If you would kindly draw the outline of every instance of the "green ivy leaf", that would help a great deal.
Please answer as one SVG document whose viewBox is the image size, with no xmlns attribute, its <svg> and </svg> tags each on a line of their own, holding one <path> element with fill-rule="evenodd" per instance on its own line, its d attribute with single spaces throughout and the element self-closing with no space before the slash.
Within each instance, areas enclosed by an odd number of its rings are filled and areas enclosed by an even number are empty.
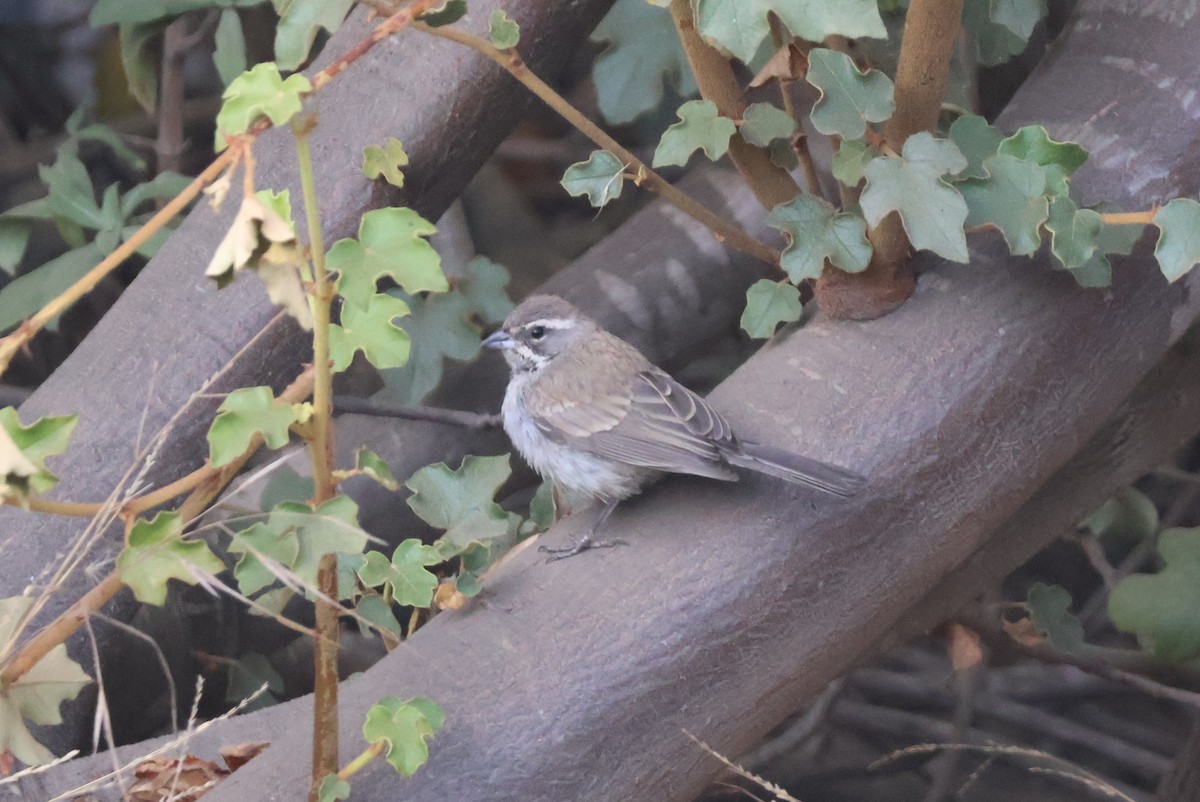
<svg viewBox="0 0 1200 802">
<path fill-rule="evenodd" d="M 876 158 L 865 167 L 867 183 L 861 197 L 861 205 L 869 226 L 876 226 L 890 211 L 898 212 L 910 240 L 915 248 L 930 250 L 950 260 L 964 263 L 969 260 L 963 225 L 969 210 L 961 194 L 942 180 L 942 176 L 959 172 L 966 167 L 966 159 L 952 141 L 936 139 L 926 131 L 910 136 L 904 145 L 901 158 Z"/>
<path fill-rule="evenodd" d="M 822 93 L 811 113 L 812 124 L 821 133 L 840 136 L 844 139 L 859 139 L 864 136 L 868 122 L 881 122 L 887 120 L 894 112 L 893 83 L 883 72 L 872 69 L 862 73 L 846 53 L 815 47 L 809 54 L 809 68 L 805 79 Z"/>
<path fill-rule="evenodd" d="M 696 11 L 696 26 L 701 35 L 713 41 L 748 65 L 770 33 L 768 14 L 774 12 L 794 36 L 812 42 L 821 42 L 831 35 L 840 35 L 850 38 L 887 38 L 887 34 L 875 0 L 842 0 L 832 3 L 821 0 L 698 0 Z"/>
<path fill-rule="evenodd" d="M 246 451 L 255 435 L 261 435 L 268 448 L 277 449 L 287 444 L 289 437 L 289 427 L 298 419 L 293 405 L 275 398 L 270 387 L 261 386 L 238 389 L 229 394 L 222 403 L 207 435 L 210 449 L 210 459 L 213 467 L 220 467 L 231 462 Z"/>
<path fill-rule="evenodd" d="M 870 260 L 872 248 L 866 237 L 866 224 L 862 217 L 848 212 L 840 212 L 816 196 L 800 194 L 793 200 L 775 207 L 768 218 L 768 225 L 784 231 L 790 241 L 783 252 L 780 264 L 794 283 L 810 278 L 817 278 L 823 273 L 826 258 L 838 269 L 853 273 L 865 270 Z"/>
<path fill-rule="evenodd" d="M 983 163 L 983 168 L 989 175 L 985 178 L 969 178 L 955 185 L 969 207 L 965 223 L 966 227 L 992 226 L 1000 230 L 1011 252 L 1016 255 L 1030 255 L 1037 251 L 1041 243 L 1040 227 L 1047 219 L 1050 207 L 1044 194 L 1046 187 L 1046 174 L 1040 166 L 1030 161 L 1023 161 L 1002 152 L 987 158 Z"/>
<path fill-rule="evenodd" d="M 55 756 L 34 738 L 25 721 L 44 726 L 61 724 L 60 704 L 75 698 L 82 688 L 91 681 L 79 664 L 69 658 L 65 645 L 60 644 L 52 649 L 27 672 L 0 692 L 0 752 L 9 752 L 21 762 L 31 766 L 49 763 Z M 15 636 L 17 627 L 24 619 L 33 601 L 32 597 L 18 596 L 0 600 L 0 629 L 4 630 L 0 642 L 8 642 Z"/>
<path fill-rule="evenodd" d="M 349 799 L 351 792 L 351 785 L 345 780 L 341 779 L 335 774 L 329 774 L 324 777 L 318 791 L 318 798 L 319 802 L 338 802 Z"/>
<path fill-rule="evenodd" d="M 466 456 L 458 470 L 451 470 L 444 462 L 428 466 L 417 471 L 405 484 L 414 493 L 406 501 L 415 513 L 431 526 L 445 531 L 445 539 L 462 546 L 473 541 L 484 541 L 507 534 L 515 516 L 506 512 L 492 499 L 511 473 L 508 454 L 489 457 Z"/>
<path fill-rule="evenodd" d="M 168 579 L 177 579 L 188 584 L 195 584 L 200 580 L 193 574 L 192 566 L 208 574 L 217 574 L 224 570 L 224 564 L 203 541 L 186 541 L 182 539 L 183 521 L 176 512 L 160 512 L 151 520 L 139 519 L 130 530 L 126 546 L 119 555 L 116 566 L 123 583 L 130 587 L 138 601 L 157 606 L 165 604 Z"/>
<path fill-rule="evenodd" d="M 876 155 L 874 150 L 862 140 L 849 139 L 842 141 L 833 157 L 831 169 L 835 179 L 849 187 L 857 186 L 864 176 L 865 167 Z"/>
<path fill-rule="evenodd" d="M 998 153 L 1009 155 L 1021 160 L 1034 162 L 1044 168 L 1046 175 L 1046 192 L 1051 195 L 1067 195 L 1069 178 L 1086 160 L 1088 155 L 1086 150 L 1075 142 L 1059 142 L 1051 139 L 1042 125 L 1030 125 L 1021 128 L 998 145 Z"/>
<path fill-rule="evenodd" d="M 404 176 L 401 168 L 408 166 L 409 158 L 400 141 L 394 137 L 390 137 L 384 146 L 374 145 L 367 146 L 363 152 L 363 173 L 368 179 L 382 178 L 391 185 L 400 188 L 404 186 Z"/>
<path fill-rule="evenodd" d="M 384 292 L 371 296 L 365 308 L 349 304 L 343 306 L 340 325 L 331 324 L 329 338 L 330 355 L 335 371 L 344 371 L 351 363 L 356 351 L 361 350 L 366 358 L 378 368 L 393 368 L 402 366 L 408 361 L 411 339 L 407 331 L 395 324 L 394 319 L 409 315 L 409 306 L 402 300 Z"/>
<path fill-rule="evenodd" d="M 1027 601 L 1032 623 L 1037 628 L 1056 650 L 1069 654 L 1080 654 L 1085 648 L 1083 626 L 1070 610 L 1072 600 L 1070 594 L 1062 587 L 1037 583 L 1028 590 Z"/>
<path fill-rule="evenodd" d="M 1051 254 L 1064 268 L 1072 270 L 1083 267 L 1097 255 L 1099 236 L 1105 227 L 1100 214 L 1090 209 L 1080 209 L 1068 196 L 1058 196 L 1050 203 L 1049 214 L 1045 226 L 1051 237 Z"/>
<path fill-rule="evenodd" d="M 587 161 L 575 163 L 568 167 L 560 183 L 570 196 L 587 196 L 589 202 L 593 207 L 600 208 L 620 196 L 624 179 L 624 167 L 616 156 L 602 150 L 597 150 L 592 152 Z"/>
<path fill-rule="evenodd" d="M 715 161 L 727 151 L 730 138 L 736 131 L 736 125 L 733 121 L 719 115 L 715 103 L 705 100 L 694 100 L 683 103 L 676 112 L 680 122 L 671 125 L 662 136 L 653 158 L 653 168 L 668 165 L 685 166 L 694 150 L 701 149 L 709 159 Z"/>
<path fill-rule="evenodd" d="M 439 6 L 433 8 L 417 17 L 422 22 L 432 27 L 440 27 L 454 23 L 463 17 L 467 11 L 467 5 L 466 0 L 447 0 Z"/>
<path fill-rule="evenodd" d="M 373 451 L 364 447 L 360 447 L 355 451 L 356 463 L 355 471 L 367 476 L 381 486 L 390 491 L 394 492 L 399 490 L 399 484 L 386 461 Z"/>
<path fill-rule="evenodd" d="M 962 15 L 962 27 L 972 35 L 978 60 L 983 66 L 994 66 L 1006 62 L 1026 49 L 1028 39 L 1017 35 L 1010 27 L 993 20 L 993 10 L 996 4 L 993 0 L 965 0 Z M 1010 18 L 1013 25 L 1018 24 Z"/>
<path fill-rule="evenodd" d="M 268 522 L 259 522 L 234 534 L 228 550 L 241 555 L 232 572 L 240 590 L 247 597 L 275 583 L 279 577 L 276 571 L 270 568 L 263 558 L 289 569 L 295 565 L 299 555 L 300 547 L 298 535 L 294 529 L 277 525 L 273 526 Z"/>
<path fill-rule="evenodd" d="M 607 41 L 610 46 L 593 61 L 593 80 L 601 113 L 608 122 L 615 125 L 631 122 L 641 114 L 656 109 L 662 100 L 664 83 L 669 84 L 680 97 L 690 96 L 698 90 L 670 15 L 643 0 L 617 0 L 591 35 L 593 41 Z"/>
<path fill-rule="evenodd" d="M 409 361 L 401 368 L 382 371 L 382 376 L 387 388 L 383 393 L 388 401 L 403 404 L 419 404 L 441 381 L 445 360 L 469 361 L 478 358 L 480 331 L 477 319 L 493 325 L 502 321 L 513 306 L 504 289 L 509 280 L 508 273 L 503 267 L 482 258 L 476 258 L 467 264 L 467 275 L 456 280 L 456 291 L 423 298 L 411 298 L 412 314 L 400 322 L 412 339 Z"/>
<path fill-rule="evenodd" d="M 391 607 L 381 596 L 374 594 L 366 594 L 356 602 L 355 607 L 358 616 L 378 630 L 389 633 L 399 639 L 403 634 L 402 628 Z M 360 621 L 360 630 L 365 635 L 369 634 L 371 627 L 365 627 Z"/>
<path fill-rule="evenodd" d="M 1037 24 L 1047 13 L 1047 8 L 1045 0 L 990 0 L 990 17 L 991 21 L 1006 28 L 1022 40 L 1028 40 Z"/>
<path fill-rule="evenodd" d="M 443 558 L 436 548 L 409 537 L 398 545 L 390 560 L 383 554 L 377 551 L 366 552 L 364 564 L 358 569 L 358 577 L 366 586 L 384 589 L 399 605 L 429 608 L 439 579 L 425 567 L 443 563 Z"/>
<path fill-rule="evenodd" d="M 761 279 L 748 289 L 746 306 L 741 317 L 740 326 L 751 338 L 760 339 L 771 337 L 780 323 L 790 323 L 800 319 L 803 310 L 798 289 L 791 284 Z"/>
<path fill-rule="evenodd" d="M 1132 486 L 1123 490 L 1086 518 L 1084 524 L 1105 546 L 1136 543 L 1150 538 L 1158 531 L 1160 520 L 1156 505 L 1144 494 Z"/>
<path fill-rule="evenodd" d="M 59 478 L 45 468 L 45 459 L 63 452 L 67 447 L 79 416 L 49 416 L 40 418 L 27 427 L 21 424 L 16 409 L 10 406 L 0 409 L 0 468 L 3 476 L 0 492 L 6 496 L 48 492 L 56 485 Z"/>
<path fill-rule="evenodd" d="M 213 61 L 223 84 L 227 86 L 238 76 L 246 70 L 247 66 L 244 35 L 239 14 L 235 9 L 230 8 L 222 11 L 214 36 L 214 46 Z"/>
<path fill-rule="evenodd" d="M 332 34 L 339 29 L 355 0 L 322 0 L 315 2 L 300 0 L 273 0 L 280 17 L 276 28 L 275 49 L 276 61 L 280 69 L 291 71 L 296 69 L 308 59 L 318 32 L 322 27 Z"/>
<path fill-rule="evenodd" d="M 1154 217 L 1154 224 L 1160 231 L 1154 252 L 1163 273 L 1171 283 L 1182 277 L 1200 260 L 1200 203 L 1186 198 L 1176 198 L 1160 209 Z"/>
<path fill-rule="evenodd" d="M 967 166 L 957 174 L 963 178 L 987 178 L 988 173 L 983 163 L 988 158 L 996 154 L 1001 143 L 1005 138 L 1003 133 L 991 125 L 981 116 L 970 114 L 959 116 L 952 124 L 949 130 L 949 137 L 959 148 L 967 160 Z"/>
<path fill-rule="evenodd" d="M 242 709 L 247 712 L 266 708 L 276 704 L 284 695 L 286 690 L 284 680 L 264 655 L 256 652 L 243 652 L 237 659 L 229 664 L 225 701 L 230 704 L 240 704 L 256 693 L 265 684 L 268 690 Z"/>
<path fill-rule="evenodd" d="M 478 315 L 486 324 L 493 325 L 502 322 L 514 306 L 508 295 L 507 287 L 510 281 L 509 271 L 503 266 L 482 256 L 473 258 L 467 265 L 467 275 L 457 281 L 457 289 L 468 301 L 472 315 Z"/>
<path fill-rule="evenodd" d="M 222 95 L 223 105 L 218 113 L 215 146 L 217 153 L 227 148 L 226 137 L 245 134 L 259 117 L 266 116 L 276 127 L 288 121 L 302 108 L 302 96 L 313 90 L 311 84 L 303 75 L 295 74 L 283 79 L 276 64 L 272 62 L 262 62 L 233 80 Z"/>
<path fill-rule="evenodd" d="M 396 772 L 403 776 L 410 776 L 426 763 L 429 755 L 427 741 L 444 725 L 445 715 L 436 703 L 426 698 L 417 697 L 404 700 L 394 697 L 385 697 L 369 709 L 363 728 L 363 736 L 371 745 L 383 740 L 387 745 L 385 756 Z"/>
<path fill-rule="evenodd" d="M 315 509 L 306 503 L 282 502 L 272 509 L 266 522 L 234 534 L 229 550 L 243 555 L 234 572 L 243 593 L 248 595 L 270 584 L 276 576 L 257 557 L 265 556 L 292 571 L 306 588 L 315 588 L 320 558 L 327 553 L 359 555 L 370 538 L 357 523 L 357 505 L 348 496 L 336 496 Z M 352 589 L 339 582 L 339 591 L 343 598 L 348 598 Z"/>
<path fill-rule="evenodd" d="M 1169 660 L 1184 661 L 1200 655 L 1200 528 L 1164 530 L 1159 537 L 1158 552 L 1164 564 L 1164 569 L 1155 574 L 1137 574 L 1122 579 L 1112 591 L 1109 600 L 1109 614 L 1115 625 L 1123 631 L 1134 633 L 1155 655 Z"/>
<path fill-rule="evenodd" d="M 367 212 L 360 222 L 358 239 L 341 239 L 333 245 L 327 256 L 328 269 L 339 272 L 337 289 L 350 306 L 366 306 L 376 294 L 376 281 L 388 276 L 409 294 L 425 291 L 444 292 L 450 288 L 441 267 L 440 258 L 426 238 L 436 232 L 436 228 L 410 208 L 390 207 Z"/>
<path fill-rule="evenodd" d="M 519 43 L 520 37 L 520 30 L 518 24 L 502 9 L 495 9 L 489 19 L 489 35 L 493 46 L 501 50 L 511 49 Z"/>
<path fill-rule="evenodd" d="M 787 112 L 769 103 L 754 103 L 747 107 L 739 131 L 749 144 L 761 147 L 766 147 L 776 140 L 790 140 L 797 128 L 797 123 Z"/>
</svg>

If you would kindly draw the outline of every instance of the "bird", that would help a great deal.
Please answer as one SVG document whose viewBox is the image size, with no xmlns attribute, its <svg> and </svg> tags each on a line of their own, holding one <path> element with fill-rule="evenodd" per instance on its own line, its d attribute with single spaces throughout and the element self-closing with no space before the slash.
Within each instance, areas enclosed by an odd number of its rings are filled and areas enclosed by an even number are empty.
<svg viewBox="0 0 1200 802">
<path fill-rule="evenodd" d="M 738 480 L 737 468 L 747 469 L 846 498 L 861 489 L 866 480 L 854 472 L 780 449 L 739 439 L 726 419 L 705 400 L 660 369 L 631 344 L 607 331 L 560 296 L 532 295 L 515 308 L 496 331 L 482 341 L 483 346 L 501 351 L 511 371 L 500 414 L 503 428 L 525 461 L 568 498 L 583 498 L 599 503 L 597 516 L 578 542 L 562 549 L 540 548 L 560 559 L 594 548 L 618 545 L 622 541 L 600 541 L 592 539 L 620 502 L 634 496 L 663 474 L 686 474 L 726 481 Z"/>
</svg>

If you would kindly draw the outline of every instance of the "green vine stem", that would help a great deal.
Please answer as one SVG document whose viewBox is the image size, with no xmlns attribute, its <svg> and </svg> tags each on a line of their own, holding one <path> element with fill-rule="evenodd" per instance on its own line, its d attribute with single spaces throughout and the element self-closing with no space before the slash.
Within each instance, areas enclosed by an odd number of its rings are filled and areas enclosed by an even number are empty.
<svg viewBox="0 0 1200 802">
<path fill-rule="evenodd" d="M 717 239 L 770 265 L 779 265 L 780 251 L 759 242 L 733 223 L 708 209 L 661 177 L 580 112 L 531 71 L 515 50 L 500 51 L 484 39 L 452 26 L 433 27 L 417 22 L 412 25 L 415 29 L 465 45 L 492 59 L 595 144 L 618 158 L 639 186 L 644 186 L 710 229 Z"/>
<path fill-rule="evenodd" d="M 332 420 L 332 371 L 329 352 L 329 340 L 333 291 L 325 260 L 325 251 L 309 139 L 316 120 L 311 114 L 292 119 L 292 128 L 295 138 L 308 235 L 313 279 L 308 296 L 313 319 L 314 383 L 309 445 L 314 479 L 314 505 L 319 505 L 333 497 L 337 483 L 333 475 L 334 436 Z M 340 607 L 335 603 L 338 596 L 336 554 L 323 554 L 320 560 L 317 576 L 319 598 L 315 601 L 316 639 L 314 651 L 315 673 L 311 802 L 318 802 L 320 783 L 326 775 L 336 772 L 338 764 L 338 684 L 337 661 Z"/>
<path fill-rule="evenodd" d="M 690 0 L 672 0 L 669 10 L 685 53 L 702 96 L 713 102 L 721 116 L 734 120 L 743 120 L 747 104 L 730 62 L 702 38 L 696 29 Z M 746 142 L 740 133 L 735 133 L 729 144 L 729 155 L 762 206 L 769 210 L 780 204 L 788 202 L 800 193 L 800 189 L 787 171 L 774 164 L 766 150 Z"/>
</svg>

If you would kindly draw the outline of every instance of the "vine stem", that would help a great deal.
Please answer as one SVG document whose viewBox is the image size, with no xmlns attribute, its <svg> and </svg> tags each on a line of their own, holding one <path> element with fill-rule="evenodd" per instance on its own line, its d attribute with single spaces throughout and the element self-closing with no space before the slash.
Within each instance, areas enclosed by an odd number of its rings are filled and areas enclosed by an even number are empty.
<svg viewBox="0 0 1200 802">
<path fill-rule="evenodd" d="M 599 147 L 616 155 L 639 186 L 644 186 L 710 229 L 717 239 L 770 265 L 778 266 L 780 257 L 779 251 L 759 242 L 733 223 L 708 209 L 661 177 L 573 106 L 530 70 L 515 49 L 499 50 L 482 38 L 452 26 L 434 28 L 416 21 L 412 28 L 470 47 L 495 62 Z"/>
<path fill-rule="evenodd" d="M 80 628 L 90 613 L 98 610 L 114 597 L 124 585 L 119 573 L 114 570 L 104 577 L 101 581 L 45 627 L 30 637 L 0 670 L 0 686 L 8 686 L 24 675 L 55 647 L 63 643 Z M 194 489 L 177 511 L 183 521 L 190 521 L 204 511 L 220 491 L 238 472 L 263 443 L 261 435 L 255 435 L 246 451 L 235 460 L 219 468 L 214 468 L 208 465 L 191 475 L 195 482 Z M 313 371 L 310 367 L 300 374 L 278 397 L 290 403 L 298 403 L 309 397 L 313 390 Z M 130 526 L 134 520 L 131 516 L 126 522 Z"/>
<path fill-rule="evenodd" d="M 1110 213 L 1101 213 L 1100 216 L 1105 225 L 1120 225 L 1153 224 L 1160 207 L 1156 206 L 1148 210 L 1136 212 Z"/>
<path fill-rule="evenodd" d="M 703 98 L 712 102 L 721 116 L 734 120 L 743 120 L 747 103 L 729 60 L 703 39 L 696 29 L 690 0 L 672 0 L 669 10 L 684 51 Z M 766 150 L 748 143 L 740 133 L 735 133 L 729 143 L 729 155 L 762 206 L 768 210 L 793 199 L 801 190 L 786 171 L 774 164 Z"/>
<path fill-rule="evenodd" d="M 373 743 L 335 774 L 340 780 L 348 780 L 384 752 L 388 744 L 387 740 L 381 740 Z"/>
<path fill-rule="evenodd" d="M 313 279 L 308 297 L 313 319 L 313 409 L 308 442 L 313 469 L 314 505 L 318 506 L 333 497 L 336 487 L 333 471 L 334 457 L 334 436 L 332 420 L 332 371 L 330 363 L 329 341 L 333 292 L 325 260 L 325 250 L 309 140 L 315 121 L 312 115 L 292 119 L 305 210 Z M 337 661 L 340 607 L 334 602 L 338 597 L 336 553 L 321 555 L 317 575 L 319 597 L 315 603 L 316 641 L 314 645 L 315 678 L 310 802 L 318 802 L 321 783 L 324 777 L 337 771 L 339 758 Z"/>
<path fill-rule="evenodd" d="M 14 356 L 32 340 L 47 324 L 89 292 L 197 197 L 203 189 L 235 164 L 242 152 L 241 147 L 230 147 L 222 153 L 178 195 L 170 201 L 109 255 L 61 294 L 52 300 L 12 333 L 0 339 L 0 375 L 6 372 Z M 326 68 L 315 75 L 311 81 L 314 92 L 322 88 L 381 41 L 412 24 L 413 20 L 437 4 L 441 0 L 416 0 L 412 4 L 392 15 L 375 27 L 371 33 Z M 273 127 L 266 117 L 260 119 L 241 139 L 245 148 L 265 131 Z"/>
</svg>

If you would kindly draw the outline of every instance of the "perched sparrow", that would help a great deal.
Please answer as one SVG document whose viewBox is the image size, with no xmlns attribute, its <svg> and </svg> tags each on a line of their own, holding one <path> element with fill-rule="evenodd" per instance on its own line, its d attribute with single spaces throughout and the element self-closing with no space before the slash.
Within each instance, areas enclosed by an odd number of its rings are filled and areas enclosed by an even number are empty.
<svg viewBox="0 0 1200 802">
<path fill-rule="evenodd" d="M 501 329 L 482 341 L 486 347 L 502 350 L 512 372 L 502 407 L 503 427 L 528 464 L 570 495 L 589 497 L 603 504 L 593 524 L 579 542 L 568 549 L 545 549 L 565 557 L 591 547 L 615 545 L 590 540 L 620 501 L 637 494 L 648 483 L 663 473 L 682 473 L 732 481 L 738 478 L 732 467 L 746 468 L 843 497 L 853 494 L 865 481 L 857 474 L 778 449 L 738 440 L 727 421 L 705 401 L 648 361 L 636 348 L 605 330 L 560 297 L 542 295 L 529 297 L 506 318 Z"/>
</svg>

